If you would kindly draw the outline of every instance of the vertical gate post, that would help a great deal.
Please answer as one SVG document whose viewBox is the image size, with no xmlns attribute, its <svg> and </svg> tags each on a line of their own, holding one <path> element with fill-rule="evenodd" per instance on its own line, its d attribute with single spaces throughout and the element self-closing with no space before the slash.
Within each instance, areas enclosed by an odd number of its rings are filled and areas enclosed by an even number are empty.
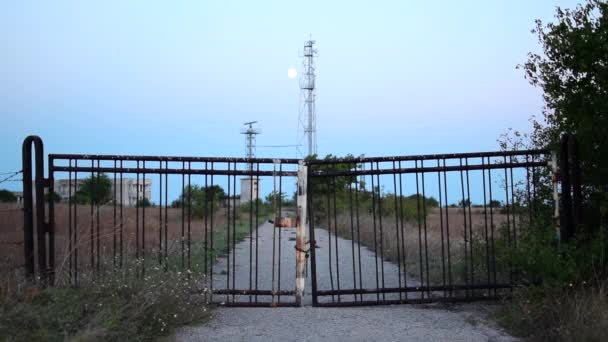
<svg viewBox="0 0 608 342">
<path fill-rule="evenodd" d="M 53 160 L 49 155 L 48 162 L 48 177 L 47 181 L 48 191 L 48 223 L 46 231 L 48 232 L 48 259 L 47 280 L 50 285 L 54 284 L 55 276 L 55 241 L 54 237 L 55 229 L 55 221 L 54 200 L 55 196 L 54 187 L 54 164 Z M 73 251 L 69 251 L 70 253 Z"/>
<path fill-rule="evenodd" d="M 304 295 L 306 274 L 305 274 L 308 251 L 306 251 L 306 232 L 308 228 L 307 194 L 307 167 L 305 166 L 303 161 L 300 161 L 298 166 L 297 195 L 297 218 L 296 241 L 296 290 L 295 301 L 297 306 L 303 306 L 302 299 Z"/>
<path fill-rule="evenodd" d="M 35 149 L 35 195 L 36 217 L 36 239 L 38 263 L 38 272 L 45 283 L 49 266 L 47 262 L 46 237 L 47 227 L 45 223 L 45 207 L 44 188 L 45 184 L 43 158 L 43 143 L 41 138 L 37 136 L 28 136 L 24 141 L 22 147 L 23 190 L 24 226 L 24 252 L 26 272 L 26 278 L 31 281 L 35 279 L 34 227 L 34 219 L 33 215 L 34 203 L 34 197 L 32 191 L 32 164 L 31 155 L 33 142 Z"/>
<path fill-rule="evenodd" d="M 307 192 L 306 201 L 306 217 L 309 235 L 310 261 L 311 288 L 312 302 L 312 306 L 318 306 L 317 281 L 316 266 L 316 246 L 314 220 L 314 213 L 312 183 L 311 181 L 312 169 L 309 165 L 306 165 L 306 194 Z"/>
</svg>

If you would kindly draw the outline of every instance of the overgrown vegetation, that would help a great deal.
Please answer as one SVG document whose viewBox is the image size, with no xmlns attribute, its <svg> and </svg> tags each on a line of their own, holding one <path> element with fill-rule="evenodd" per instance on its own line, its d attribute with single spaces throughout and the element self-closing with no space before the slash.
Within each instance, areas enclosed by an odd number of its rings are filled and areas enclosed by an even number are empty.
<svg viewBox="0 0 608 342">
<path fill-rule="evenodd" d="M 530 287 L 524 291 L 517 291 L 509 304 L 505 306 L 501 313 L 499 322 L 508 327 L 516 335 L 527 337 L 532 340 L 545 341 L 604 341 L 608 327 L 608 294 L 605 282 L 593 284 L 581 283 L 569 285 L 565 287 L 545 286 Z"/>
<path fill-rule="evenodd" d="M 94 272 L 86 262 L 80 264 L 79 271 L 80 287 L 68 286 L 66 264 L 61 262 L 64 258 L 59 254 L 56 287 L 44 289 L 30 286 L 18 279 L 2 279 L 0 286 L 0 341 L 62 341 L 66 340 L 81 341 L 121 341 L 125 340 L 144 341 L 156 340 L 160 337 L 170 335 L 177 327 L 205 320 L 208 316 L 206 280 L 204 274 L 205 267 L 227 253 L 233 242 L 238 243 L 267 219 L 270 212 L 266 204 L 259 201 L 231 209 L 230 228 L 227 219 L 227 207 L 218 206 L 213 215 L 215 229 L 208 231 L 213 237 L 213 249 L 205 246 L 202 238 L 192 239 L 190 265 L 185 258 L 183 266 L 180 241 L 181 210 L 171 209 L 174 213 L 169 212 L 170 238 L 168 260 L 163 260 L 168 266 L 159 263 L 156 252 L 152 250 L 148 251 L 145 261 L 145 277 L 142 273 L 144 259 L 133 259 L 134 251 L 127 249 L 124 268 L 115 267 L 111 254 L 102 259 L 101 272 Z M 258 205 L 259 222 L 249 220 L 250 209 L 255 210 Z M 148 226 L 157 227 L 159 217 L 149 216 Z M 101 214 L 104 223 L 112 219 L 112 211 L 106 211 Z M 211 218 L 201 217 L 192 223 L 198 227 L 203 227 L 202 220 Z M 134 213 L 125 209 L 125 215 L 132 218 Z M 227 229 L 230 229 L 230 241 L 227 240 Z"/>
<path fill-rule="evenodd" d="M 232 240 L 237 243 L 245 239 L 249 234 L 258 228 L 251 225 L 243 219 L 239 219 L 228 227 L 226 226 L 221 229 L 215 230 L 211 232 L 213 241 L 213 250 L 208 244 L 206 249 L 204 242 L 198 241 L 192 244 L 191 255 L 191 266 L 190 271 L 195 275 L 204 275 L 204 270 L 209 268 L 211 264 L 215 262 L 217 258 L 229 254 L 228 248 L 232 246 Z M 181 255 L 173 255 L 169 263 L 173 265 L 176 270 L 179 269 Z M 227 229 L 230 229 L 230 242 L 228 239 Z"/>
<path fill-rule="evenodd" d="M 608 205 L 607 185 L 608 175 L 608 95 L 608 2 L 599 0 L 589 0 L 571 10 L 557 8 L 555 23 L 544 24 L 537 20 L 535 31 L 544 50 L 544 55 L 530 54 L 527 62 L 522 66 L 531 84 L 542 88 L 546 106 L 542 121 L 533 120 L 534 129 L 532 134 L 526 135 L 516 132 L 504 136 L 501 143 L 503 148 L 510 147 L 550 148 L 556 151 L 563 133 L 575 134 L 578 141 L 582 175 L 584 211 L 583 222 L 576 230 L 575 237 L 567 241 L 557 242 L 555 228 L 543 203 L 551 201 L 551 189 L 540 188 L 538 194 L 539 202 L 532 221 L 523 228 L 513 257 L 518 276 L 533 285 L 516 291 L 513 301 L 507 302 L 500 318 L 503 324 L 519 335 L 534 340 L 601 341 L 608 329 L 608 302 L 606 294 L 607 262 L 606 218 Z"/>
<path fill-rule="evenodd" d="M 187 280 L 183 274 L 168 274 L 159 270 L 152 270 L 144 277 L 135 277 L 137 266 L 126 268 L 105 277 L 101 277 L 91 284 L 81 287 L 32 288 L 26 288 L 15 295 L 7 296 L 0 301 L 0 338 L 5 341 L 98 341 L 149 341 L 168 335 L 177 327 L 205 320 L 208 316 L 204 295 L 192 295 L 197 284 Z"/>
</svg>

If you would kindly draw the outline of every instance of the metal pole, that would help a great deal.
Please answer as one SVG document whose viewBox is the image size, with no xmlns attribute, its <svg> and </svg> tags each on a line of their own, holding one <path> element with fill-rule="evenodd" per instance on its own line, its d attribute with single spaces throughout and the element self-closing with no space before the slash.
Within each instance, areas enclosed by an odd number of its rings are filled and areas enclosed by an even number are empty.
<svg viewBox="0 0 608 342">
<path fill-rule="evenodd" d="M 47 228 L 45 223 L 44 186 L 43 143 L 41 138 L 37 136 L 29 136 L 23 141 L 22 150 L 23 184 L 24 208 L 24 254 L 26 270 L 26 277 L 30 280 L 34 280 L 35 276 L 35 270 L 34 261 L 35 257 L 34 248 L 34 220 L 33 216 L 34 198 L 32 191 L 32 165 L 31 156 L 32 142 L 35 147 L 35 194 L 37 239 L 39 271 L 41 278 L 46 278 L 47 272 L 49 271 L 47 262 L 46 241 L 46 236 Z"/>
<path fill-rule="evenodd" d="M 34 224 L 33 215 L 32 172 L 31 149 L 31 144 L 34 137 L 28 136 L 23 143 L 22 154 L 23 186 L 23 194 L 24 230 L 24 253 L 26 276 L 29 281 L 34 281 L 34 237 L 33 228 Z"/>
<path fill-rule="evenodd" d="M 295 301 L 297 306 L 303 306 L 302 299 L 304 295 L 305 287 L 305 280 L 306 276 L 305 272 L 308 252 L 306 250 L 306 232 L 308 228 L 307 195 L 307 168 L 302 160 L 299 163 L 298 175 L 297 204 L 297 217 L 296 240 L 296 292 Z"/>
</svg>

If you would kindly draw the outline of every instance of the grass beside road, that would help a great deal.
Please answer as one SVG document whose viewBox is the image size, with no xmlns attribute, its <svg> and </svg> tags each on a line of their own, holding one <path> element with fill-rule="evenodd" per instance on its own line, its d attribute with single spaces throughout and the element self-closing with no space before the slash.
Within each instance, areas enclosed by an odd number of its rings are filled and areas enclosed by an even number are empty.
<svg viewBox="0 0 608 342">
<path fill-rule="evenodd" d="M 170 269 L 166 272 L 156 264 L 155 258 L 147 258 L 145 277 L 138 276 L 142 261 L 132 260 L 124 268 L 112 273 L 107 273 L 80 287 L 66 287 L 44 288 L 30 287 L 24 283 L 16 287 L 15 282 L 1 281 L 0 286 L 0 341 L 149 341 L 170 335 L 177 327 L 203 322 L 209 317 L 206 296 L 197 293 L 206 286 L 204 278 L 195 276 L 187 279 L 181 269 L 181 253 L 174 251 L 169 256 Z M 226 232 L 227 228 L 225 222 L 213 231 L 214 249 L 205 250 L 203 239 L 197 238 L 192 244 L 191 259 L 192 273 L 202 275 L 206 262 L 214 262 L 219 257 L 226 254 L 228 244 Z M 250 227 L 249 217 L 241 213 L 230 233 L 230 239 L 239 242 L 246 238 L 254 227 Z M 265 211 L 264 216 L 260 215 L 259 224 L 264 224 Z M 84 275 L 86 270 L 79 271 Z"/>
<path fill-rule="evenodd" d="M 60 287 L 43 289 L 30 287 L 9 296 L 4 296 L 0 302 L 0 339 L 7 341 L 147 341 L 168 335 L 176 328 L 183 325 L 204 321 L 209 316 L 203 296 L 192 296 L 190 291 L 194 285 L 182 277 L 160 271 L 150 272 L 144 278 L 132 276 L 137 272 L 133 269 L 126 268 L 121 271 L 83 287 Z"/>
<path fill-rule="evenodd" d="M 581 285 L 567 285 L 561 288 L 551 287 L 535 287 L 517 289 L 511 300 L 505 302 L 498 318 L 499 323 L 513 334 L 531 341 L 605 341 L 608 330 L 608 284 Z"/>
<path fill-rule="evenodd" d="M 206 249 L 204 241 L 197 241 L 192 243 L 191 248 L 191 270 L 193 274 L 198 274 L 203 275 L 205 270 L 205 262 L 215 263 L 217 258 L 227 254 L 228 241 L 227 228 L 224 228 L 213 231 L 213 249 L 211 249 L 210 241 L 207 241 L 207 247 Z M 250 228 L 255 235 L 256 226 L 250 227 L 249 221 L 245 222 L 239 219 L 232 228 L 230 226 L 230 246 L 232 246 L 232 239 L 237 244 L 245 239 L 250 233 Z M 169 263 L 174 270 L 179 270 L 181 263 L 181 256 L 176 253 L 169 256 Z M 267 221 L 259 221 L 260 225 Z"/>
</svg>

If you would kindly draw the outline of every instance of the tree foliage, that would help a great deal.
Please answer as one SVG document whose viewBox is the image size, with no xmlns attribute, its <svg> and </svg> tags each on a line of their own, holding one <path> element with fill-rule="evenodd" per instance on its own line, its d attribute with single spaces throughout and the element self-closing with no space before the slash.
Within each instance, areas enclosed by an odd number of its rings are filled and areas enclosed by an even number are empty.
<svg viewBox="0 0 608 342">
<path fill-rule="evenodd" d="M 561 134 L 566 132 L 575 134 L 578 140 L 584 183 L 596 188 L 607 185 L 608 176 L 608 2 L 599 0 L 589 0 L 572 10 L 558 8 L 555 17 L 556 21 L 545 25 L 540 20 L 536 20 L 536 27 L 532 32 L 537 34 L 544 54 L 529 53 L 527 62 L 522 66 L 530 83 L 542 89 L 545 104 L 544 123 L 535 121 L 532 142 L 536 147 L 548 147 L 556 148 Z"/>
<path fill-rule="evenodd" d="M 145 197 L 137 201 L 136 206 L 137 207 L 151 207 L 153 205 L 149 200 L 149 199 Z"/>
<path fill-rule="evenodd" d="M 281 204 L 282 207 L 292 206 L 295 205 L 295 204 L 296 203 L 289 199 L 287 199 L 287 196 L 285 192 L 281 192 L 280 194 L 276 191 L 272 191 L 272 192 L 268 194 L 265 198 L 265 204 L 272 206 Z"/>
<path fill-rule="evenodd" d="M 428 213 L 428 209 L 439 206 L 438 201 L 432 197 L 425 197 L 421 194 L 414 194 L 407 196 L 401 196 L 390 193 L 385 193 L 382 186 L 374 185 L 373 189 L 362 180 L 353 175 L 336 175 L 338 176 L 316 177 L 311 179 L 310 187 L 312 199 L 312 210 L 316 220 L 320 220 L 335 213 L 349 213 L 351 209 L 356 210 L 362 215 L 380 215 L 390 217 L 400 216 L 405 219 L 412 220 L 422 219 Z M 353 155 L 349 154 L 343 158 L 339 158 L 330 154 L 323 159 L 326 163 L 314 165 L 313 172 L 335 172 L 352 171 L 362 168 Z M 307 159 L 315 158 L 315 155 Z"/>
<path fill-rule="evenodd" d="M 110 178 L 105 174 L 97 174 L 84 179 L 82 184 L 75 194 L 75 201 L 80 204 L 91 204 L 100 205 L 111 201 L 112 197 L 111 190 L 112 184 Z"/>
<path fill-rule="evenodd" d="M 589 0 L 572 10 L 557 8 L 554 22 L 546 24 L 537 19 L 534 31 L 543 49 L 543 54 L 530 53 L 525 64 L 521 66 L 531 84 L 542 89 L 545 104 L 542 121 L 532 120 L 533 132 L 529 135 L 513 132 L 502 137 L 501 148 L 549 148 L 557 152 L 561 135 L 569 132 L 577 137 L 586 212 L 584 216 L 584 224 L 572 240 L 557 243 L 553 216 L 551 174 L 549 169 L 540 170 L 533 182 L 537 184 L 532 201 L 524 196 L 510 204 L 512 210 L 530 209 L 531 219 L 520 229 L 518 247 L 514 256 L 523 277 L 528 277 L 531 281 L 540 283 L 588 281 L 592 276 L 606 276 L 608 263 L 605 257 L 606 241 L 600 229 L 601 209 L 606 210 L 606 187 L 608 180 L 608 2 L 599 0 Z"/>
<path fill-rule="evenodd" d="M 179 198 L 172 203 L 172 207 L 178 208 L 184 205 L 186 209 L 190 207 L 192 210 L 192 215 L 196 217 L 205 217 L 213 210 L 217 209 L 226 195 L 223 189 L 217 185 L 205 187 L 197 185 L 192 185 L 185 188 Z"/>
<path fill-rule="evenodd" d="M 12 192 L 5 189 L 1 189 L 0 192 L 0 202 L 6 203 L 11 202 L 16 202 L 17 198 L 16 197 Z"/>
<path fill-rule="evenodd" d="M 61 196 L 57 193 L 53 191 L 53 192 L 45 194 L 45 201 L 49 202 L 50 201 L 52 200 L 54 203 L 58 203 L 62 200 Z"/>
</svg>

